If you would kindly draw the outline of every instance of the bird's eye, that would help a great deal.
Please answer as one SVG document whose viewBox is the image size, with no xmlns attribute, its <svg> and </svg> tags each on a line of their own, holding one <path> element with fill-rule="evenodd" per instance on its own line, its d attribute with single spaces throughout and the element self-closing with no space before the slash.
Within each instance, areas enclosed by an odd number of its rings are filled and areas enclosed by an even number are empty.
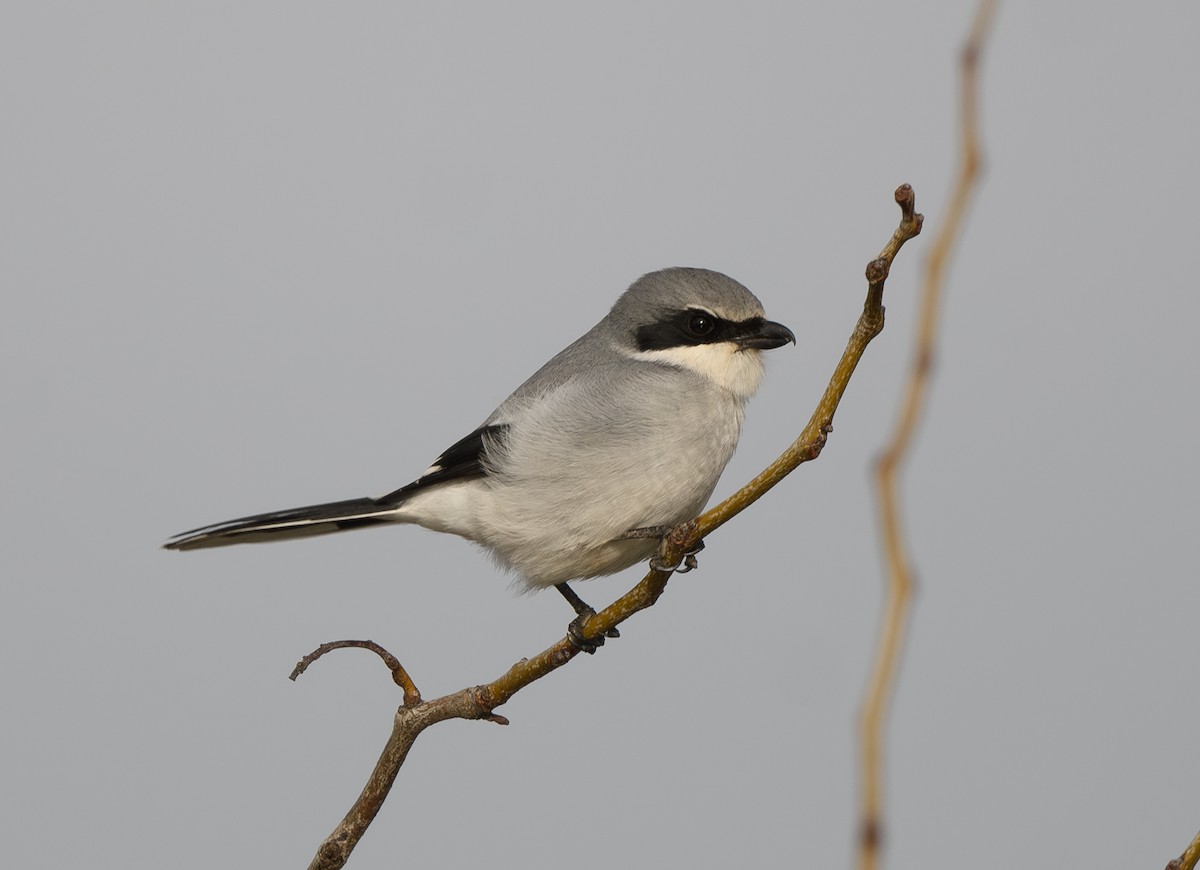
<svg viewBox="0 0 1200 870">
<path fill-rule="evenodd" d="M 716 327 L 716 320 L 711 316 L 706 314 L 698 313 L 690 317 L 688 321 L 688 328 L 691 333 L 696 336 L 706 336 L 712 333 Z"/>
</svg>

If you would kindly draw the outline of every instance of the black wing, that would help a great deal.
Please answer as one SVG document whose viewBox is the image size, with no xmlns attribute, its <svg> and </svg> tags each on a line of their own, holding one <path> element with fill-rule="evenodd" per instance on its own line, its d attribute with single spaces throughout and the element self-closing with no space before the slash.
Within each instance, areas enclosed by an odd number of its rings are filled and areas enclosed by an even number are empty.
<svg viewBox="0 0 1200 870">
<path fill-rule="evenodd" d="M 429 471 L 416 480 L 397 490 L 375 500 L 377 505 L 386 506 L 398 504 L 411 494 L 431 485 L 451 481 L 478 478 L 488 473 L 483 463 L 483 455 L 487 445 L 502 442 L 509 428 L 508 424 L 494 424 L 479 428 L 444 451 L 437 459 Z"/>
</svg>

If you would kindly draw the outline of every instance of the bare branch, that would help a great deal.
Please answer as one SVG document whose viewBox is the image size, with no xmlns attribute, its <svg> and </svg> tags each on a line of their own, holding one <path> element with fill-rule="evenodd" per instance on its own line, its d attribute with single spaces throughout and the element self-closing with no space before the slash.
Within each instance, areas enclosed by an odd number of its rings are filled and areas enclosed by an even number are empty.
<svg viewBox="0 0 1200 870">
<path fill-rule="evenodd" d="M 963 227 L 965 212 L 980 172 L 981 154 L 977 117 L 977 66 L 994 8 L 993 0 L 982 0 L 961 57 L 961 164 L 944 222 L 930 252 L 921 292 L 918 330 L 905 395 L 893 434 L 879 459 L 876 472 L 888 576 L 887 599 L 876 654 L 861 713 L 861 799 L 858 856 L 861 870 L 872 870 L 878 865 L 884 831 L 882 817 L 882 740 L 883 720 L 895 679 L 913 588 L 912 570 L 904 548 L 899 507 L 896 496 L 896 476 L 900 466 L 906 458 L 929 386 L 944 274 L 949 257 Z"/>
<path fill-rule="evenodd" d="M 863 310 L 844 352 L 823 395 L 806 426 L 797 439 L 780 457 L 740 490 L 701 516 L 697 521 L 694 538 L 684 542 L 686 549 L 731 519 L 759 498 L 802 463 L 818 458 L 832 429 L 833 417 L 852 375 L 868 344 L 884 327 L 883 289 L 892 262 L 903 244 L 921 232 L 923 216 L 915 212 L 915 193 L 909 184 L 903 184 L 893 194 L 902 214 L 900 223 L 879 256 L 867 266 L 868 291 Z M 676 559 L 664 563 L 670 565 L 679 563 Z"/>
<path fill-rule="evenodd" d="M 392 673 L 393 681 L 404 690 L 405 706 L 413 706 L 421 702 L 421 697 L 418 689 L 397 658 L 380 645 L 370 640 L 343 640 L 325 643 L 299 661 L 289 676 L 290 680 L 294 681 L 314 662 L 327 653 L 340 648 L 363 648 L 374 652 L 381 657 Z"/>
<path fill-rule="evenodd" d="M 1166 866 L 1166 870 L 1195 870 L 1200 859 L 1200 832 L 1196 836 L 1192 841 L 1180 856 L 1180 857 L 1169 862 Z"/>
<path fill-rule="evenodd" d="M 869 287 L 863 312 L 820 402 L 799 438 L 772 464 L 738 492 L 697 519 L 675 526 L 663 541 L 658 557 L 663 569 L 651 569 L 636 586 L 610 606 L 588 618 L 580 628 L 584 638 L 595 639 L 610 631 L 636 613 L 653 605 L 661 595 L 674 569 L 707 535 L 749 506 L 800 464 L 818 457 L 832 428 L 833 416 L 867 344 L 883 329 L 882 291 L 889 267 L 904 242 L 920 233 L 922 217 L 914 212 L 915 197 L 911 187 L 903 184 L 894 195 L 902 211 L 901 223 L 877 259 L 868 266 Z M 335 870 L 342 867 L 382 805 L 416 737 L 428 726 L 450 718 L 483 719 L 506 725 L 508 720 L 492 712 L 524 687 L 570 662 L 581 651 L 567 636 L 533 657 L 521 660 L 493 682 L 425 702 L 395 658 L 370 641 L 348 641 L 325 644 L 298 664 L 292 678 L 325 652 L 345 646 L 369 648 L 380 654 L 392 669 L 395 681 L 406 689 L 406 702 L 397 712 L 390 737 L 364 789 L 348 813 L 318 849 L 309 870 Z"/>
<path fill-rule="evenodd" d="M 309 870 L 333 870 L 344 866 L 353 850 L 381 808 L 410 749 L 421 732 L 433 724 L 453 718 L 498 720 L 504 725 L 503 717 L 495 717 L 484 707 L 480 705 L 476 690 L 466 689 L 433 701 L 400 707 L 396 713 L 392 732 L 361 794 L 344 818 L 319 847 Z"/>
</svg>

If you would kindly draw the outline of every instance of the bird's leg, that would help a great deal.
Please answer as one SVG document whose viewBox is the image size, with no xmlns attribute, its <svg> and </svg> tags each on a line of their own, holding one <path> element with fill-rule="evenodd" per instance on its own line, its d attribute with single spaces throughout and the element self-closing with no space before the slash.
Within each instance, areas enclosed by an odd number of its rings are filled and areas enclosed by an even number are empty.
<svg viewBox="0 0 1200 870">
<path fill-rule="evenodd" d="M 649 564 L 651 568 L 657 571 L 672 571 L 676 573 L 687 573 L 699 567 L 696 556 L 705 546 L 704 540 L 700 540 L 693 549 L 686 553 L 681 564 L 672 569 L 662 565 L 657 552 L 651 558 Z M 662 539 L 667 537 L 673 529 L 667 526 L 654 526 L 627 530 L 615 540 L 650 539 Z"/>
<path fill-rule="evenodd" d="M 589 654 L 594 654 L 599 647 L 604 645 L 605 638 L 617 638 L 621 635 L 615 627 L 610 629 L 602 636 L 593 639 L 585 638 L 582 633 L 582 627 L 586 620 L 595 614 L 595 610 L 580 598 L 564 581 L 554 586 L 571 606 L 577 615 L 575 620 L 570 623 L 567 630 L 567 635 L 572 644 L 580 650 Z"/>
</svg>

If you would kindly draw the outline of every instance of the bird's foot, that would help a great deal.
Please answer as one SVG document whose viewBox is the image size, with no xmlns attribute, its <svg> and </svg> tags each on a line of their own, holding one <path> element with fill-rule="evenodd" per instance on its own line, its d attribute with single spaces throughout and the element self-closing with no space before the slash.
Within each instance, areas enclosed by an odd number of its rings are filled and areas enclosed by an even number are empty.
<svg viewBox="0 0 1200 870">
<path fill-rule="evenodd" d="M 579 650 L 588 654 L 594 654 L 598 648 L 604 645 L 606 638 L 619 638 L 620 634 L 617 628 L 610 628 L 602 635 L 592 638 L 584 637 L 583 628 L 589 618 L 595 615 L 595 610 L 585 602 L 565 583 L 556 584 L 555 587 L 576 612 L 577 616 L 567 627 L 567 636 L 571 643 Z"/>
<path fill-rule="evenodd" d="M 649 562 L 649 567 L 656 571 L 675 573 L 687 573 L 699 567 L 696 556 L 705 546 L 704 540 L 699 540 L 691 550 L 685 553 L 679 565 L 673 567 L 669 567 L 663 564 L 659 553 L 654 553 Z M 623 533 L 617 540 L 652 539 L 666 539 L 676 528 L 669 526 L 652 526 L 632 529 Z"/>
<path fill-rule="evenodd" d="M 567 638 L 574 647 L 580 651 L 590 655 L 594 654 L 597 650 L 605 644 L 606 637 L 619 636 L 615 629 L 594 638 L 585 637 L 582 630 L 590 614 L 580 614 L 567 626 Z"/>
<path fill-rule="evenodd" d="M 656 571 L 684 574 L 699 568 L 697 554 L 704 549 L 705 543 L 701 539 L 693 549 L 684 554 L 680 563 L 673 567 L 667 566 L 662 563 L 660 553 L 654 553 L 649 562 L 650 568 Z"/>
</svg>

